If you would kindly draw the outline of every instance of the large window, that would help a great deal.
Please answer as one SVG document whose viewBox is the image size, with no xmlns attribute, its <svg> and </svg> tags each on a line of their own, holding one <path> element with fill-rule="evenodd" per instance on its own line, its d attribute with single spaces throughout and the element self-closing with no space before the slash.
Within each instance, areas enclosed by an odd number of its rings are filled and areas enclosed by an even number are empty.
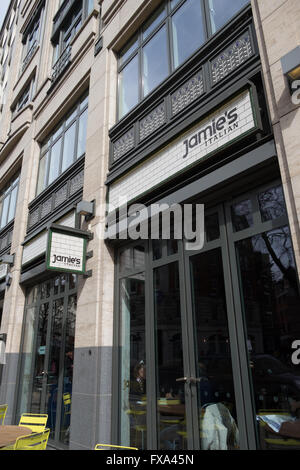
<svg viewBox="0 0 300 470">
<path fill-rule="evenodd" d="M 43 13 L 44 3 L 41 3 L 39 8 L 35 13 L 33 17 L 25 31 L 22 39 L 23 45 L 21 73 L 25 69 L 34 53 L 38 45 L 40 40 L 41 28 L 43 17 Z"/>
<path fill-rule="evenodd" d="M 19 97 L 16 103 L 12 108 L 12 115 L 13 117 L 27 105 L 30 101 L 33 94 L 34 85 L 35 81 L 35 77 L 31 79 L 31 80 L 23 90 L 19 96 Z"/>
<path fill-rule="evenodd" d="M 64 120 L 62 120 L 55 130 L 45 141 L 42 146 L 39 169 L 37 189 L 37 195 L 53 182 L 56 178 L 75 162 L 79 158 L 85 154 L 86 136 L 88 109 L 88 95 L 84 95 L 81 99 L 68 114 Z"/>
<path fill-rule="evenodd" d="M 76 2 L 74 2 L 74 6 L 67 13 L 61 24 L 61 26 L 59 29 L 59 34 L 57 35 L 53 45 L 54 45 L 54 50 L 53 63 L 55 63 L 63 53 L 66 49 L 70 43 L 72 39 L 79 30 L 85 18 L 89 15 L 93 8 L 93 0 L 79 0 Z M 61 5 L 64 2 L 60 2 Z"/>
<path fill-rule="evenodd" d="M 18 191 L 19 181 L 19 174 L 16 174 L 9 183 L 0 193 L 0 230 L 5 227 L 8 223 L 14 219 L 16 207 Z"/>
<path fill-rule="evenodd" d="M 119 55 L 119 83 L 118 106 L 118 118 L 120 119 L 153 90 L 157 86 L 174 70 L 193 54 L 207 39 L 219 29 L 249 2 L 249 0 L 165 0 L 149 19 L 131 39 L 121 51 Z"/>
</svg>

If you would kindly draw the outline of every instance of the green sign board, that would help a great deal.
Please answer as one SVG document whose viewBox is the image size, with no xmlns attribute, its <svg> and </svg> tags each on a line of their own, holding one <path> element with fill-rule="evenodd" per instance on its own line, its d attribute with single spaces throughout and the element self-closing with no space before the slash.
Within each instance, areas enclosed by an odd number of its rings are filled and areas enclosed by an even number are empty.
<svg viewBox="0 0 300 470">
<path fill-rule="evenodd" d="M 51 270 L 63 272 L 67 272 L 77 274 L 84 274 L 86 267 L 86 250 L 88 234 L 82 231 L 63 226 L 53 225 L 48 229 L 48 237 L 46 261 L 46 266 L 47 270 Z"/>
</svg>

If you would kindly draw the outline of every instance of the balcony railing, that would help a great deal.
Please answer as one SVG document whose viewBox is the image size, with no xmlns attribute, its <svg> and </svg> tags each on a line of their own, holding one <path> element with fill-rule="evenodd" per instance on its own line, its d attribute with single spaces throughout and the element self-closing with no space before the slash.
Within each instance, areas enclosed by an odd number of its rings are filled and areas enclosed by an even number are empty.
<svg viewBox="0 0 300 470">
<path fill-rule="evenodd" d="M 23 61 L 23 63 L 21 69 L 21 74 L 22 74 L 28 65 L 32 58 L 38 46 L 38 43 L 36 39 L 25 57 Z"/>
<path fill-rule="evenodd" d="M 71 61 L 71 52 L 72 48 L 69 44 L 64 50 L 63 52 L 52 68 L 52 72 L 51 81 L 55 82 L 64 71 Z"/>
</svg>

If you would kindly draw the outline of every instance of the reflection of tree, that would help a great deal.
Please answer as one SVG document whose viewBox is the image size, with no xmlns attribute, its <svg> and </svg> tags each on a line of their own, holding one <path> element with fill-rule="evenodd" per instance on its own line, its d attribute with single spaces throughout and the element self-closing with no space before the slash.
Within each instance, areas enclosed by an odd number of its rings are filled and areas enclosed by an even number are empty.
<svg viewBox="0 0 300 470">
<path fill-rule="evenodd" d="M 282 273 L 283 277 L 289 281 L 290 285 L 294 290 L 297 296 L 299 296 L 298 283 L 296 272 L 295 268 L 291 264 L 291 255 L 290 236 L 288 230 L 281 229 L 280 231 L 275 231 L 268 233 L 261 233 L 262 238 L 271 257 L 273 261 Z M 274 236 L 276 238 L 280 237 L 281 241 L 278 248 L 281 248 L 281 253 L 276 252 L 274 240 Z M 282 263 L 281 258 L 286 255 L 290 262 L 287 267 Z"/>
<path fill-rule="evenodd" d="M 259 200 L 260 209 L 263 221 L 272 220 L 287 214 L 286 213 L 286 209 L 285 202 L 283 195 L 282 186 L 281 186 L 271 188 L 259 194 L 258 198 Z"/>
</svg>

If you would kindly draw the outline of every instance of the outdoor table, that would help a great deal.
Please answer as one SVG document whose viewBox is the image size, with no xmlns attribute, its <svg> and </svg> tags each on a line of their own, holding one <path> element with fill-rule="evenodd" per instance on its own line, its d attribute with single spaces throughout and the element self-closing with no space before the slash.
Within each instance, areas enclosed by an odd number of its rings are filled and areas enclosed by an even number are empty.
<svg viewBox="0 0 300 470">
<path fill-rule="evenodd" d="M 30 428 L 24 426 L 12 425 L 1 425 L 0 428 L 0 449 L 7 446 L 11 446 L 14 445 L 18 437 L 29 435 L 33 432 Z"/>
</svg>

